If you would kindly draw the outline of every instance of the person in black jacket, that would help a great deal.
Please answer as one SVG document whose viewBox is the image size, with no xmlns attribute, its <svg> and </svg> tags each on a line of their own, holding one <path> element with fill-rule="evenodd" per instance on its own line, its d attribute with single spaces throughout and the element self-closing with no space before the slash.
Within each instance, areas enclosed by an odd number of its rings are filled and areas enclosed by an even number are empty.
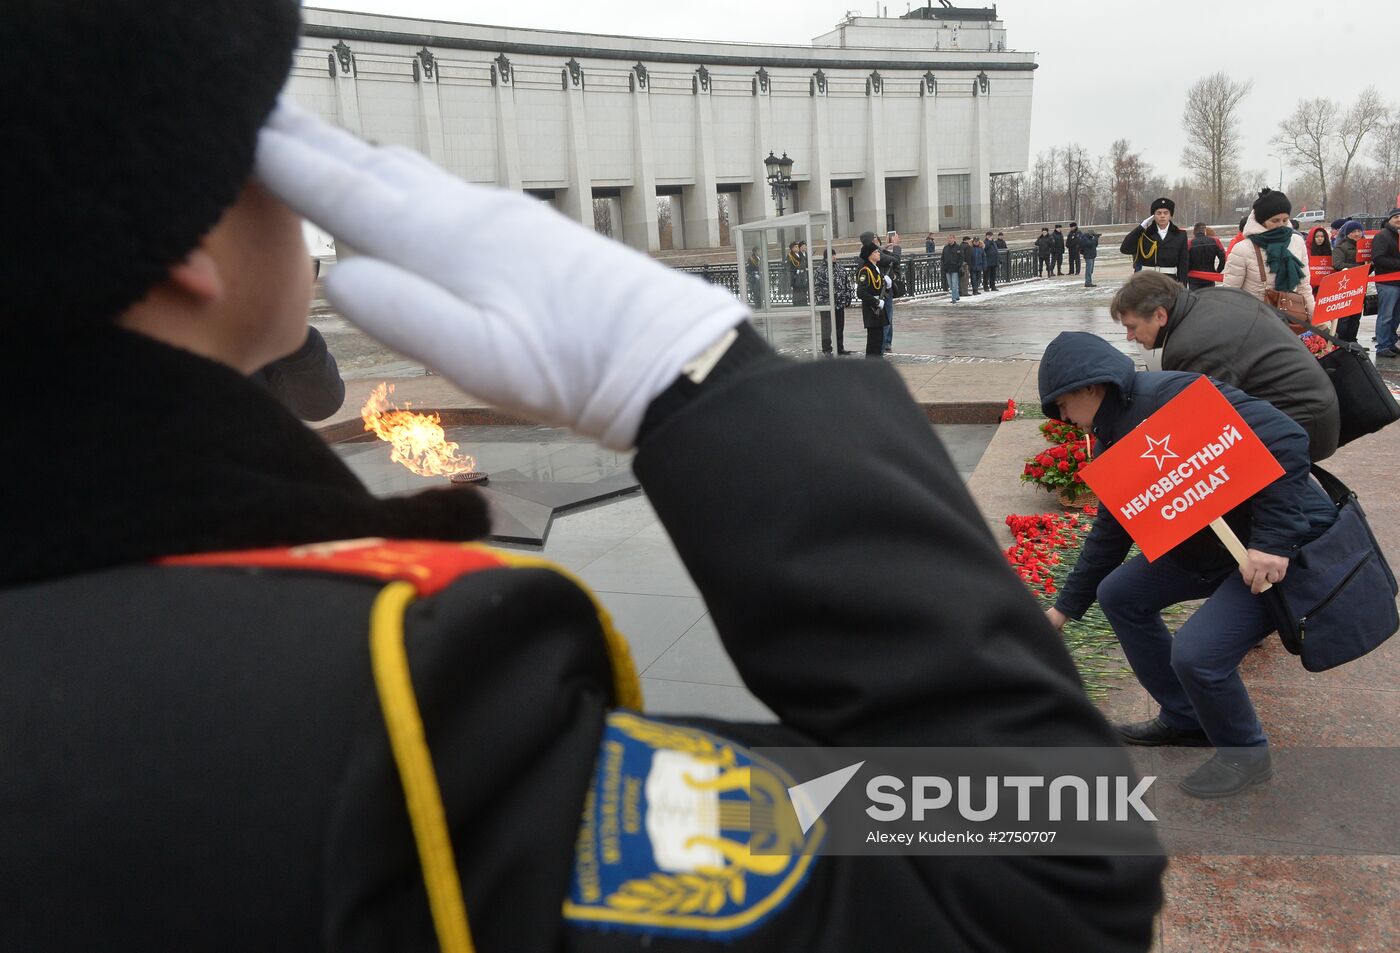
<svg viewBox="0 0 1400 953">
<path fill-rule="evenodd" d="M 999 248 L 991 231 L 987 231 L 984 236 L 983 245 L 985 257 L 984 290 L 989 291 L 996 291 L 996 276 L 1001 257 Z"/>
<path fill-rule="evenodd" d="M 1150 216 L 1128 233 L 1120 247 L 1120 253 L 1133 256 L 1134 272 L 1149 268 L 1172 276 L 1184 284 L 1190 268 L 1186 233 L 1172 222 L 1175 206 L 1171 199 L 1163 197 L 1152 201 Z"/>
<path fill-rule="evenodd" d="M 1065 249 L 1065 238 L 1060 225 L 1057 224 L 1050 236 L 1050 250 L 1053 273 L 1057 275 L 1063 274 L 1063 261 Z"/>
<path fill-rule="evenodd" d="M 1318 537 L 1336 519 L 1335 505 L 1311 479 L 1307 435 L 1299 425 L 1271 405 L 1227 385 L 1216 384 L 1285 470 L 1283 475 L 1225 518 L 1248 547 L 1248 563 L 1238 567 L 1208 528 L 1151 563 L 1141 554 L 1124 563 L 1133 541 L 1109 507 L 1101 505 L 1079 559 L 1047 615 L 1057 628 L 1081 616 L 1096 599 L 1107 616 L 1139 681 L 1160 705 L 1159 715 L 1144 722 L 1115 726 L 1128 744 L 1214 746 L 1218 753 L 1180 783 L 1186 794 L 1206 798 L 1232 795 L 1271 777 L 1266 737 L 1238 672 L 1239 660 L 1274 629 L 1257 592 L 1282 580 L 1298 547 Z M 1101 453 L 1133 435 L 1136 427 L 1202 375 L 1180 371 L 1137 372 L 1130 358 L 1097 336 L 1083 332 L 1063 332 L 1049 344 L 1039 368 L 1039 389 L 1045 416 L 1071 422 L 1093 435 Z M 1207 599 L 1172 637 L 1160 615 L 1163 608 L 1193 599 Z"/>
<path fill-rule="evenodd" d="M 1091 231 L 1079 232 L 1079 243 L 1081 252 L 1084 258 L 1085 265 L 1084 270 L 1084 287 L 1096 287 L 1092 280 L 1101 234 Z"/>
<path fill-rule="evenodd" d="M 1069 258 L 1069 275 L 1075 275 L 1080 273 L 1081 244 L 1081 236 L 1077 222 L 1070 222 L 1069 231 L 1065 239 L 1066 250 Z"/>
<path fill-rule="evenodd" d="M 961 270 L 964 264 L 964 253 L 954 234 L 949 234 L 948 239 L 941 252 L 941 268 L 950 296 L 950 303 L 956 303 L 959 299 Z"/>
<path fill-rule="evenodd" d="M 467 184 L 408 149 L 379 149 L 286 104 L 273 109 L 298 45 L 298 11 L 286 0 L 72 4 L 18 0 L 7 5 L 0 79 L 8 89 L 63 63 L 35 95 L 11 102 L 5 126 L 33 148 L 0 151 L 6 181 L 64 184 L 64 204 L 47 187 L 19 191 L 7 205 L 0 373 L 43 410 L 0 427 L 0 451 L 15 460 L 48 443 L 58 416 L 78 465 L 16 467 L 5 488 L 19 502 L 0 523 L 0 718 L 4 731 L 0 950 L 229 950 L 736 951 L 1146 949 L 1160 899 L 1161 856 L 815 856 L 820 830 L 780 836 L 788 854 L 752 854 L 751 789 L 785 796 L 780 770 L 753 745 L 1097 746 L 1129 767 L 1031 596 L 1012 572 L 900 375 L 880 362 L 791 362 L 772 352 L 732 293 L 659 265 L 517 193 Z M 566 428 L 632 458 L 636 473 L 707 605 L 736 668 L 777 722 L 647 717 L 630 651 L 591 592 L 549 563 L 472 543 L 490 526 L 483 497 L 467 487 L 376 499 L 327 445 L 246 375 L 302 344 L 310 289 L 301 213 L 363 253 L 333 270 L 326 293 L 338 312 L 502 410 Z M 552 250 L 524 282 L 502 282 L 493 262 L 501 233 L 543 235 Z M 82 232 L 102 251 L 74 282 L 62 237 Z"/>
<path fill-rule="evenodd" d="M 1042 227 L 1040 236 L 1035 239 L 1034 246 L 1036 250 L 1037 270 L 1037 278 L 1043 271 L 1046 278 L 1052 274 L 1051 263 L 1053 251 L 1053 242 L 1048 229 Z"/>
<path fill-rule="evenodd" d="M 1186 287 L 1193 289 L 1212 287 L 1218 283 L 1226 260 L 1224 248 L 1215 236 L 1207 234 L 1207 226 L 1203 223 L 1197 223 L 1193 228 L 1193 235 L 1188 246 L 1188 262 L 1189 268 L 1186 280 Z"/>
<path fill-rule="evenodd" d="M 1400 207 L 1391 210 L 1385 223 L 1373 239 L 1371 248 L 1373 271 L 1378 297 L 1378 308 L 1376 322 L 1376 354 L 1378 358 L 1400 358 L 1400 347 L 1397 343 L 1397 326 L 1400 322 Z"/>
<path fill-rule="evenodd" d="M 333 416 L 344 403 L 345 388 L 336 360 L 329 350 L 323 337 L 315 327 L 307 327 L 307 339 L 297 351 L 273 362 L 250 375 L 251 379 L 263 384 L 280 401 L 299 417 L 308 421 L 321 421 Z"/>
</svg>

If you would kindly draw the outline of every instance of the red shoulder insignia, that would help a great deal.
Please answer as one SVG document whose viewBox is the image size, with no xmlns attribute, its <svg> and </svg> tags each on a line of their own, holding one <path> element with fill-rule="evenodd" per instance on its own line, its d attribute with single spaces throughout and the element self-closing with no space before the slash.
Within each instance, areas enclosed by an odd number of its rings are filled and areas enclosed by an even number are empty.
<svg viewBox="0 0 1400 953">
<path fill-rule="evenodd" d="M 500 555 L 483 546 L 424 540 L 389 540 L 381 538 L 362 538 L 286 547 L 174 556 L 156 560 L 158 565 L 210 567 L 249 567 L 327 572 L 368 577 L 386 581 L 401 580 L 413 583 L 420 596 L 430 596 L 442 590 L 459 577 L 482 570 L 508 567 L 509 563 Z"/>
</svg>

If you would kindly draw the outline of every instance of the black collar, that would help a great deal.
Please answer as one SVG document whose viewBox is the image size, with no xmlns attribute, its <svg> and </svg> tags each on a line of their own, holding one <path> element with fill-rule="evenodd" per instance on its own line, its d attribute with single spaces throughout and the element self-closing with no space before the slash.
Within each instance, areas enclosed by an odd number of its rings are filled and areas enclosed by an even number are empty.
<svg viewBox="0 0 1400 953">
<path fill-rule="evenodd" d="M 450 489 L 382 500 L 374 498 L 322 440 L 255 384 L 228 367 L 140 335 L 105 326 L 70 334 L 40 334 L 0 349 L 0 371 L 24 407 L 10 411 L 0 435 L 0 450 L 8 466 L 0 531 L 0 584 L 13 584 L 177 554 L 287 545 L 366 536 L 462 540 L 483 536 L 490 523 L 480 494 Z"/>
</svg>

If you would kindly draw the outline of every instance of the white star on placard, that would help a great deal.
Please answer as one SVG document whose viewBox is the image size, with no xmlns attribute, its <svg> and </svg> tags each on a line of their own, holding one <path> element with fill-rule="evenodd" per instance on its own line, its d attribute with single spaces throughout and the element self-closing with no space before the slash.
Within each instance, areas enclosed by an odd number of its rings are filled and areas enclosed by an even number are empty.
<svg viewBox="0 0 1400 953">
<path fill-rule="evenodd" d="M 1160 471 L 1163 467 L 1166 459 L 1179 458 L 1178 454 L 1170 450 L 1167 444 L 1170 438 L 1169 434 L 1160 440 L 1155 440 L 1150 435 L 1146 436 L 1148 447 L 1147 451 L 1140 456 L 1144 459 L 1153 459 Z"/>
<path fill-rule="evenodd" d="M 1338 288 L 1342 291 L 1348 290 L 1349 286 L 1350 276 L 1349 274 L 1344 273 L 1339 282 Z"/>
</svg>

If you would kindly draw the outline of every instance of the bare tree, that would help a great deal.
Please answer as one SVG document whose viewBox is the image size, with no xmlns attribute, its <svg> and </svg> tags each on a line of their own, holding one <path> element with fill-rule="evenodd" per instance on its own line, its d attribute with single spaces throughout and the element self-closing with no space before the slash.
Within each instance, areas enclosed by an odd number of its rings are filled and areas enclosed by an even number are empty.
<svg viewBox="0 0 1400 953">
<path fill-rule="evenodd" d="M 1348 183 L 1353 161 L 1368 136 L 1386 123 L 1390 112 L 1375 86 L 1369 86 L 1360 93 L 1357 99 L 1342 117 L 1337 134 L 1338 148 L 1341 156 L 1342 166 L 1335 185 L 1336 204 L 1341 208 L 1346 207 L 1348 200 Z"/>
<path fill-rule="evenodd" d="M 1377 164 L 1378 170 L 1383 178 L 1393 180 L 1400 180 L 1400 108 L 1390 115 L 1379 129 L 1372 152 L 1372 157 Z"/>
<path fill-rule="evenodd" d="M 613 234 L 613 226 L 611 212 L 611 202 L 605 198 L 593 198 L 594 230 L 611 238 Z"/>
<path fill-rule="evenodd" d="M 1070 143 L 1064 150 L 1061 156 L 1061 166 L 1065 174 L 1067 217 L 1076 220 L 1081 216 L 1081 204 L 1086 192 L 1092 188 L 1094 172 L 1094 164 L 1089 155 L 1087 149 L 1078 143 Z"/>
<path fill-rule="evenodd" d="M 1252 81 L 1236 82 L 1223 70 L 1200 79 L 1189 88 L 1181 122 L 1188 141 L 1182 152 L 1182 164 L 1195 171 L 1210 195 L 1212 217 L 1218 219 L 1223 212 L 1227 195 L 1232 189 L 1238 175 L 1241 146 L 1239 127 L 1239 109 L 1242 101 L 1252 88 Z"/>
<path fill-rule="evenodd" d="M 1139 153 L 1132 152 L 1129 141 L 1125 139 L 1115 140 L 1110 149 L 1109 161 L 1113 184 L 1113 216 L 1115 221 L 1122 222 L 1132 219 L 1141 204 L 1142 194 L 1146 187 L 1150 168 Z"/>
<path fill-rule="evenodd" d="M 1315 175 L 1318 182 L 1324 209 L 1328 200 L 1328 171 L 1332 164 L 1335 139 L 1339 125 L 1339 107 L 1335 101 L 1325 97 L 1300 100 L 1291 115 L 1280 123 L 1279 131 L 1270 141 L 1284 151 L 1286 161 L 1295 168 Z"/>
</svg>

